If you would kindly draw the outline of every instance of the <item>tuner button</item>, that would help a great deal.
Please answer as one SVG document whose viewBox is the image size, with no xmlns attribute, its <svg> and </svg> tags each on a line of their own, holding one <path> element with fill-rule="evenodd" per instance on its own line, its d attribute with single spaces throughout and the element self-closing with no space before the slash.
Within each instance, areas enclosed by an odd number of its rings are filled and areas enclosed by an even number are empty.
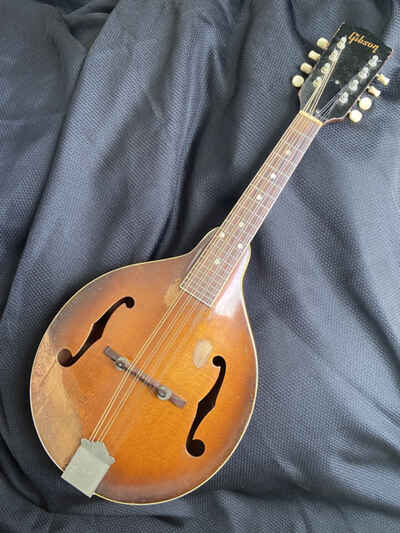
<svg viewBox="0 0 400 533">
<path fill-rule="evenodd" d="M 349 113 L 349 117 L 352 122 L 357 123 L 362 119 L 362 114 L 359 110 L 355 109 L 354 109 Z"/>
<path fill-rule="evenodd" d="M 379 82 L 386 86 L 389 84 L 390 80 L 391 79 L 387 77 L 383 74 L 381 73 L 376 76 L 376 77 Z"/>
<path fill-rule="evenodd" d="M 378 55 L 373 55 L 369 61 L 368 60 L 368 65 L 371 67 L 376 67 L 379 61 L 379 59 Z"/>
<path fill-rule="evenodd" d="M 316 62 L 317 61 L 320 59 L 321 55 L 313 50 L 311 50 L 308 54 L 308 58 Z"/>
<path fill-rule="evenodd" d="M 304 82 L 304 78 L 300 75 L 294 75 L 292 79 L 292 85 L 297 88 L 301 87 L 302 86 Z"/>
<path fill-rule="evenodd" d="M 354 79 L 349 82 L 348 86 L 350 90 L 351 91 L 353 92 L 357 90 L 359 85 L 359 84 L 358 80 Z"/>
<path fill-rule="evenodd" d="M 329 41 L 325 38 L 322 37 L 318 39 L 316 44 L 317 44 L 318 47 L 324 50 L 327 50 L 329 46 Z"/>
<path fill-rule="evenodd" d="M 343 50 L 345 48 L 347 40 L 347 38 L 346 36 L 342 36 L 337 43 L 337 47 L 339 50 Z"/>
<path fill-rule="evenodd" d="M 380 96 L 381 92 L 380 90 L 372 86 L 369 86 L 367 89 L 367 91 L 375 97 L 378 98 Z"/>
<path fill-rule="evenodd" d="M 300 70 L 305 73 L 308 74 L 310 74 L 312 72 L 312 68 L 313 68 L 310 64 L 306 63 L 302 63 L 300 67 Z"/>
<path fill-rule="evenodd" d="M 360 98 L 358 104 L 359 108 L 365 111 L 370 109 L 372 105 L 372 100 L 371 98 L 367 96 L 364 96 Z"/>
<path fill-rule="evenodd" d="M 369 73 L 369 69 L 366 67 L 364 67 L 360 70 L 359 75 L 360 79 L 364 80 L 368 77 Z"/>
</svg>

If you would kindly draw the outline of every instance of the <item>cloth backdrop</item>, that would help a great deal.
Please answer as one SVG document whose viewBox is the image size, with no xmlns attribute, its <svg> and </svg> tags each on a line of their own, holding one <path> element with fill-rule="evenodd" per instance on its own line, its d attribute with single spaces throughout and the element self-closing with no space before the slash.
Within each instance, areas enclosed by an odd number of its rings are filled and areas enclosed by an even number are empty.
<svg viewBox="0 0 400 533">
<path fill-rule="evenodd" d="M 0 390 L 0 532 L 209 532 L 382 533 L 400 531 L 400 283 L 399 87 L 400 7 L 396 0 L 241 0 L 55 0 L 46 2 L 0 0 Z M 318 37 L 330 37 L 344 20 L 372 31 L 396 51 L 383 70 L 393 81 L 358 125 L 348 121 L 324 126 L 254 240 L 244 290 L 259 358 L 259 390 L 254 414 L 243 440 L 229 462 L 203 487 L 179 500 L 153 506 L 131 507 L 83 496 L 65 482 L 37 439 L 30 413 L 29 380 L 34 354 L 46 327 L 60 306 L 82 286 L 102 273 L 127 264 L 177 255 L 190 250 L 206 232 L 220 223 L 298 110 L 297 95 L 290 81 Z"/>
</svg>

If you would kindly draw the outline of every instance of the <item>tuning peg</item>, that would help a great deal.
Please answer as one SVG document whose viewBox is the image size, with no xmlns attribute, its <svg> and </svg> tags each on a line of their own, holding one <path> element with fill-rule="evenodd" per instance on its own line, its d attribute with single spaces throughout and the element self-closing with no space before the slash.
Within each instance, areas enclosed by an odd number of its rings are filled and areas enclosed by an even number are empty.
<svg viewBox="0 0 400 533">
<path fill-rule="evenodd" d="M 329 46 L 329 41 L 325 38 L 322 37 L 318 39 L 316 44 L 317 44 L 318 47 L 324 50 L 327 50 Z"/>
<path fill-rule="evenodd" d="M 370 109 L 372 105 L 372 100 L 371 98 L 367 96 L 364 96 L 359 99 L 358 104 L 359 108 L 365 111 Z"/>
<path fill-rule="evenodd" d="M 360 121 L 362 118 L 362 112 L 357 109 L 352 109 L 349 114 L 349 119 L 353 122 L 360 122 Z"/>
<path fill-rule="evenodd" d="M 312 70 L 313 67 L 310 64 L 306 63 L 302 63 L 300 67 L 300 70 L 305 73 L 308 74 L 310 74 Z"/>
<path fill-rule="evenodd" d="M 378 98 L 380 96 L 381 92 L 380 90 L 373 86 L 369 86 L 367 89 L 367 91 L 375 97 Z"/>
<path fill-rule="evenodd" d="M 390 80 L 391 79 L 387 77 L 383 74 L 381 73 L 376 76 L 376 77 L 379 82 L 386 86 L 389 84 Z"/>
<path fill-rule="evenodd" d="M 358 110 L 357 109 L 353 109 L 349 114 L 349 118 L 352 122 L 357 123 L 362 119 L 362 113 Z"/>
<path fill-rule="evenodd" d="M 308 58 L 316 62 L 317 61 L 320 59 L 321 55 L 313 50 L 311 50 L 308 54 Z"/>
<path fill-rule="evenodd" d="M 304 80 L 303 76 L 299 75 L 294 75 L 292 79 L 292 85 L 297 88 L 299 88 L 303 85 L 304 81 Z"/>
</svg>

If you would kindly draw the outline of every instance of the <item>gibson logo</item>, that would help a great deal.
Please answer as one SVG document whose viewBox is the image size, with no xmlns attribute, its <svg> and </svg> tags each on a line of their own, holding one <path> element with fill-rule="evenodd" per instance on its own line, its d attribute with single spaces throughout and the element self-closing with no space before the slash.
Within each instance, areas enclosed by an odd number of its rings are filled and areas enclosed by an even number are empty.
<svg viewBox="0 0 400 533">
<path fill-rule="evenodd" d="M 349 37 L 349 42 L 352 43 L 353 41 L 357 43 L 372 49 L 375 54 L 378 49 L 379 47 L 380 46 L 364 39 L 364 35 L 360 35 L 360 34 L 356 32 L 352 32 Z"/>
</svg>

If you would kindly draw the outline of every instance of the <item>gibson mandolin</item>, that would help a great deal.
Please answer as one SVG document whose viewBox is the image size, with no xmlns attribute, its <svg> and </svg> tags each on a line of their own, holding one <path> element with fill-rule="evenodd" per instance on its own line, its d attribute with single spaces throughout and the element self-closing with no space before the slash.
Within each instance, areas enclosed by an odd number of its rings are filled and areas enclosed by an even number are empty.
<svg viewBox="0 0 400 533">
<path fill-rule="evenodd" d="M 301 64 L 302 75 L 293 76 L 292 84 L 299 89 L 300 110 L 222 224 L 206 235 L 192 251 L 179 257 L 126 266 L 102 275 L 84 287 L 65 304 L 52 321 L 40 344 L 33 365 L 30 388 L 32 414 L 38 435 L 49 456 L 62 471 L 62 478 L 87 496 L 97 495 L 120 503 L 141 504 L 157 503 L 179 497 L 195 489 L 216 473 L 232 454 L 244 433 L 252 413 L 257 390 L 257 366 L 256 351 L 243 298 L 242 281 L 250 256 L 250 243 L 322 125 L 348 117 L 357 123 L 379 92 L 373 81 L 386 85 L 390 81 L 379 71 L 392 51 L 366 30 L 342 24 L 330 42 L 323 37 L 317 41 L 321 53 L 312 51 L 307 55 L 315 64 Z"/>
</svg>

